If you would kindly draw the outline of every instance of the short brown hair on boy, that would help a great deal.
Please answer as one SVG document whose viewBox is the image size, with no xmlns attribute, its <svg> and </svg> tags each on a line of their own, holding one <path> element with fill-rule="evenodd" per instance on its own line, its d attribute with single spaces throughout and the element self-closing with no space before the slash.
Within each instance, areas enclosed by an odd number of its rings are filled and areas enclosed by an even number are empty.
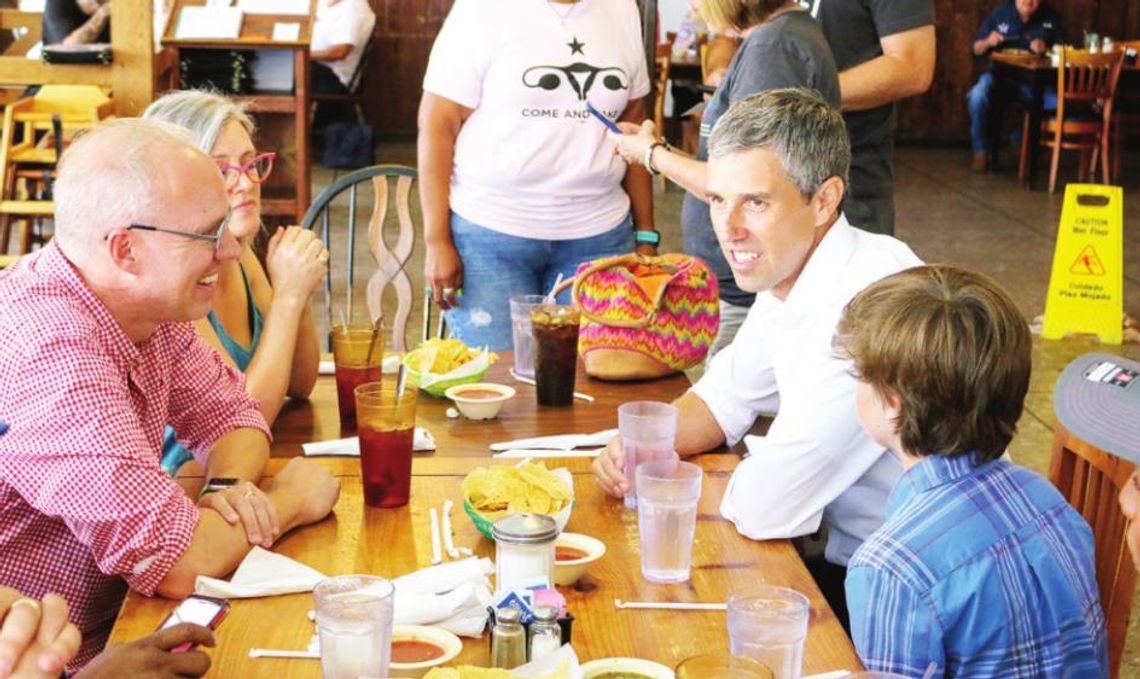
<svg viewBox="0 0 1140 679">
<path fill-rule="evenodd" d="M 1031 369 L 1031 339 L 1027 323 L 1006 293 L 988 276 L 950 266 L 932 265 L 912 268 L 887 277 L 866 288 L 848 304 L 839 323 L 834 342 L 839 352 L 852 360 L 858 379 L 869 384 L 883 397 L 897 396 L 901 407 L 896 425 L 905 454 L 955 456 L 975 452 L 975 465 L 1001 457 L 1015 433 L 1022 412 Z"/>
</svg>

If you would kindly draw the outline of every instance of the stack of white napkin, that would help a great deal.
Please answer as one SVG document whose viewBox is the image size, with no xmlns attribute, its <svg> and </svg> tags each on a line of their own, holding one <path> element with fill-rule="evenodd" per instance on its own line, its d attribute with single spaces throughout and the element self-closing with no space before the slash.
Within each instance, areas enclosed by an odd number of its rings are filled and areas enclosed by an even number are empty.
<svg viewBox="0 0 1140 679">
<path fill-rule="evenodd" d="M 619 433 L 617 429 L 610 429 L 590 434 L 565 434 L 519 439 L 511 441 L 493 443 L 489 446 L 495 457 L 506 458 L 576 457 L 596 457 L 610 440 Z"/>
<path fill-rule="evenodd" d="M 412 624 L 436 626 L 461 636 L 477 637 L 481 635 L 487 618 L 486 607 L 493 600 L 488 578 L 494 568 L 490 559 L 474 557 L 426 568 L 395 578 L 394 624 Z M 270 596 L 311 591 L 326 576 L 318 571 L 285 556 L 255 547 L 238 568 L 229 582 L 200 575 L 196 580 L 195 593 L 204 595 L 234 599 Z"/>
</svg>

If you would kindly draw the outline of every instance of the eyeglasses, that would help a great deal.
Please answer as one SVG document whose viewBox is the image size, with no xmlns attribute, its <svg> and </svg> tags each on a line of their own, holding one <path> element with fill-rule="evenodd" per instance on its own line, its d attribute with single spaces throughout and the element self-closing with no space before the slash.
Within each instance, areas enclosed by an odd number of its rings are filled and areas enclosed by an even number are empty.
<svg viewBox="0 0 1140 679">
<path fill-rule="evenodd" d="M 218 163 L 218 167 L 223 176 L 224 182 L 228 186 L 237 182 L 242 173 L 256 184 L 264 183 L 271 174 L 276 156 L 274 152 L 267 152 L 256 156 L 246 163 L 241 165 L 233 165 L 225 163 Z"/>
<path fill-rule="evenodd" d="M 206 234 L 176 229 L 166 228 L 140 224 L 131 224 L 126 228 L 129 230 L 139 230 L 172 234 L 196 240 L 205 241 L 212 243 L 215 250 L 219 249 L 221 240 L 224 234 L 231 216 L 231 212 L 227 212 L 226 216 L 221 220 L 213 234 Z"/>
</svg>

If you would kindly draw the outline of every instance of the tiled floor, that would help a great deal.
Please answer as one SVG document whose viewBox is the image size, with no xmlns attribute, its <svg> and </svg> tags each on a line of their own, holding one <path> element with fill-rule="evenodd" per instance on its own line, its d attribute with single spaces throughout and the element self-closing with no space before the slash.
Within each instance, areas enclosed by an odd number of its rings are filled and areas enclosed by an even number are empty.
<svg viewBox="0 0 1140 679">
<path fill-rule="evenodd" d="M 1057 227 L 1063 194 L 1050 195 L 1041 188 L 1031 192 L 1019 188 L 1013 171 L 978 176 L 969 170 L 969 151 L 958 149 L 899 148 L 896 155 L 897 234 L 927 261 L 952 263 L 977 269 L 994 277 L 1008 289 L 1029 320 L 1043 312 Z M 1103 349 L 1140 360 L 1140 346 L 1102 347 L 1087 338 L 1058 341 L 1037 340 L 1034 352 L 1034 373 L 1026 410 L 1011 452 L 1019 462 L 1039 472 L 1046 473 L 1054 422 L 1050 393 L 1057 375 L 1069 361 L 1084 352 Z M 1126 183 L 1124 296 L 1126 309 L 1140 317 L 1140 205 L 1128 202 L 1136 194 L 1138 173 L 1134 157 L 1125 166 Z M 657 187 L 656 218 L 666 249 L 680 248 L 679 217 L 681 192 L 674 187 L 664 193 Z M 377 150 L 377 162 L 414 165 L 415 149 L 411 143 L 384 144 Z M 1140 623 L 1133 624 L 1121 678 L 1140 679 Z M 409 265 L 414 280 L 422 279 L 422 250 L 418 249 Z M 317 188 L 330 183 L 331 173 L 319 170 L 313 180 Z M 420 328 L 420 309 L 415 310 L 410 321 L 412 328 Z M 1136 598 L 1135 617 L 1140 616 L 1140 597 Z M 418 206 L 413 210 L 418 224 Z"/>
</svg>

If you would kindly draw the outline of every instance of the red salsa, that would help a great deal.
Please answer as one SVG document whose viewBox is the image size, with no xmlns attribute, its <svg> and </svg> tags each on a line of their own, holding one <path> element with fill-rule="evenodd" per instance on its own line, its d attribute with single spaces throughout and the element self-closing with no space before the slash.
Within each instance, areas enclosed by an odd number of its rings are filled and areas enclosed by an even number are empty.
<svg viewBox="0 0 1140 679">
<path fill-rule="evenodd" d="M 570 561 L 581 559 L 589 555 L 585 550 L 563 545 L 556 545 L 555 552 L 555 558 L 557 562 Z"/>
<path fill-rule="evenodd" d="M 455 392 L 455 397 L 473 400 L 483 400 L 499 398 L 504 395 L 497 391 L 486 389 L 473 388 L 471 389 L 466 389 Z"/>
<path fill-rule="evenodd" d="M 444 656 L 444 649 L 430 642 L 418 640 L 406 639 L 393 641 L 391 648 L 391 662 L 406 664 L 426 662 Z"/>
</svg>

